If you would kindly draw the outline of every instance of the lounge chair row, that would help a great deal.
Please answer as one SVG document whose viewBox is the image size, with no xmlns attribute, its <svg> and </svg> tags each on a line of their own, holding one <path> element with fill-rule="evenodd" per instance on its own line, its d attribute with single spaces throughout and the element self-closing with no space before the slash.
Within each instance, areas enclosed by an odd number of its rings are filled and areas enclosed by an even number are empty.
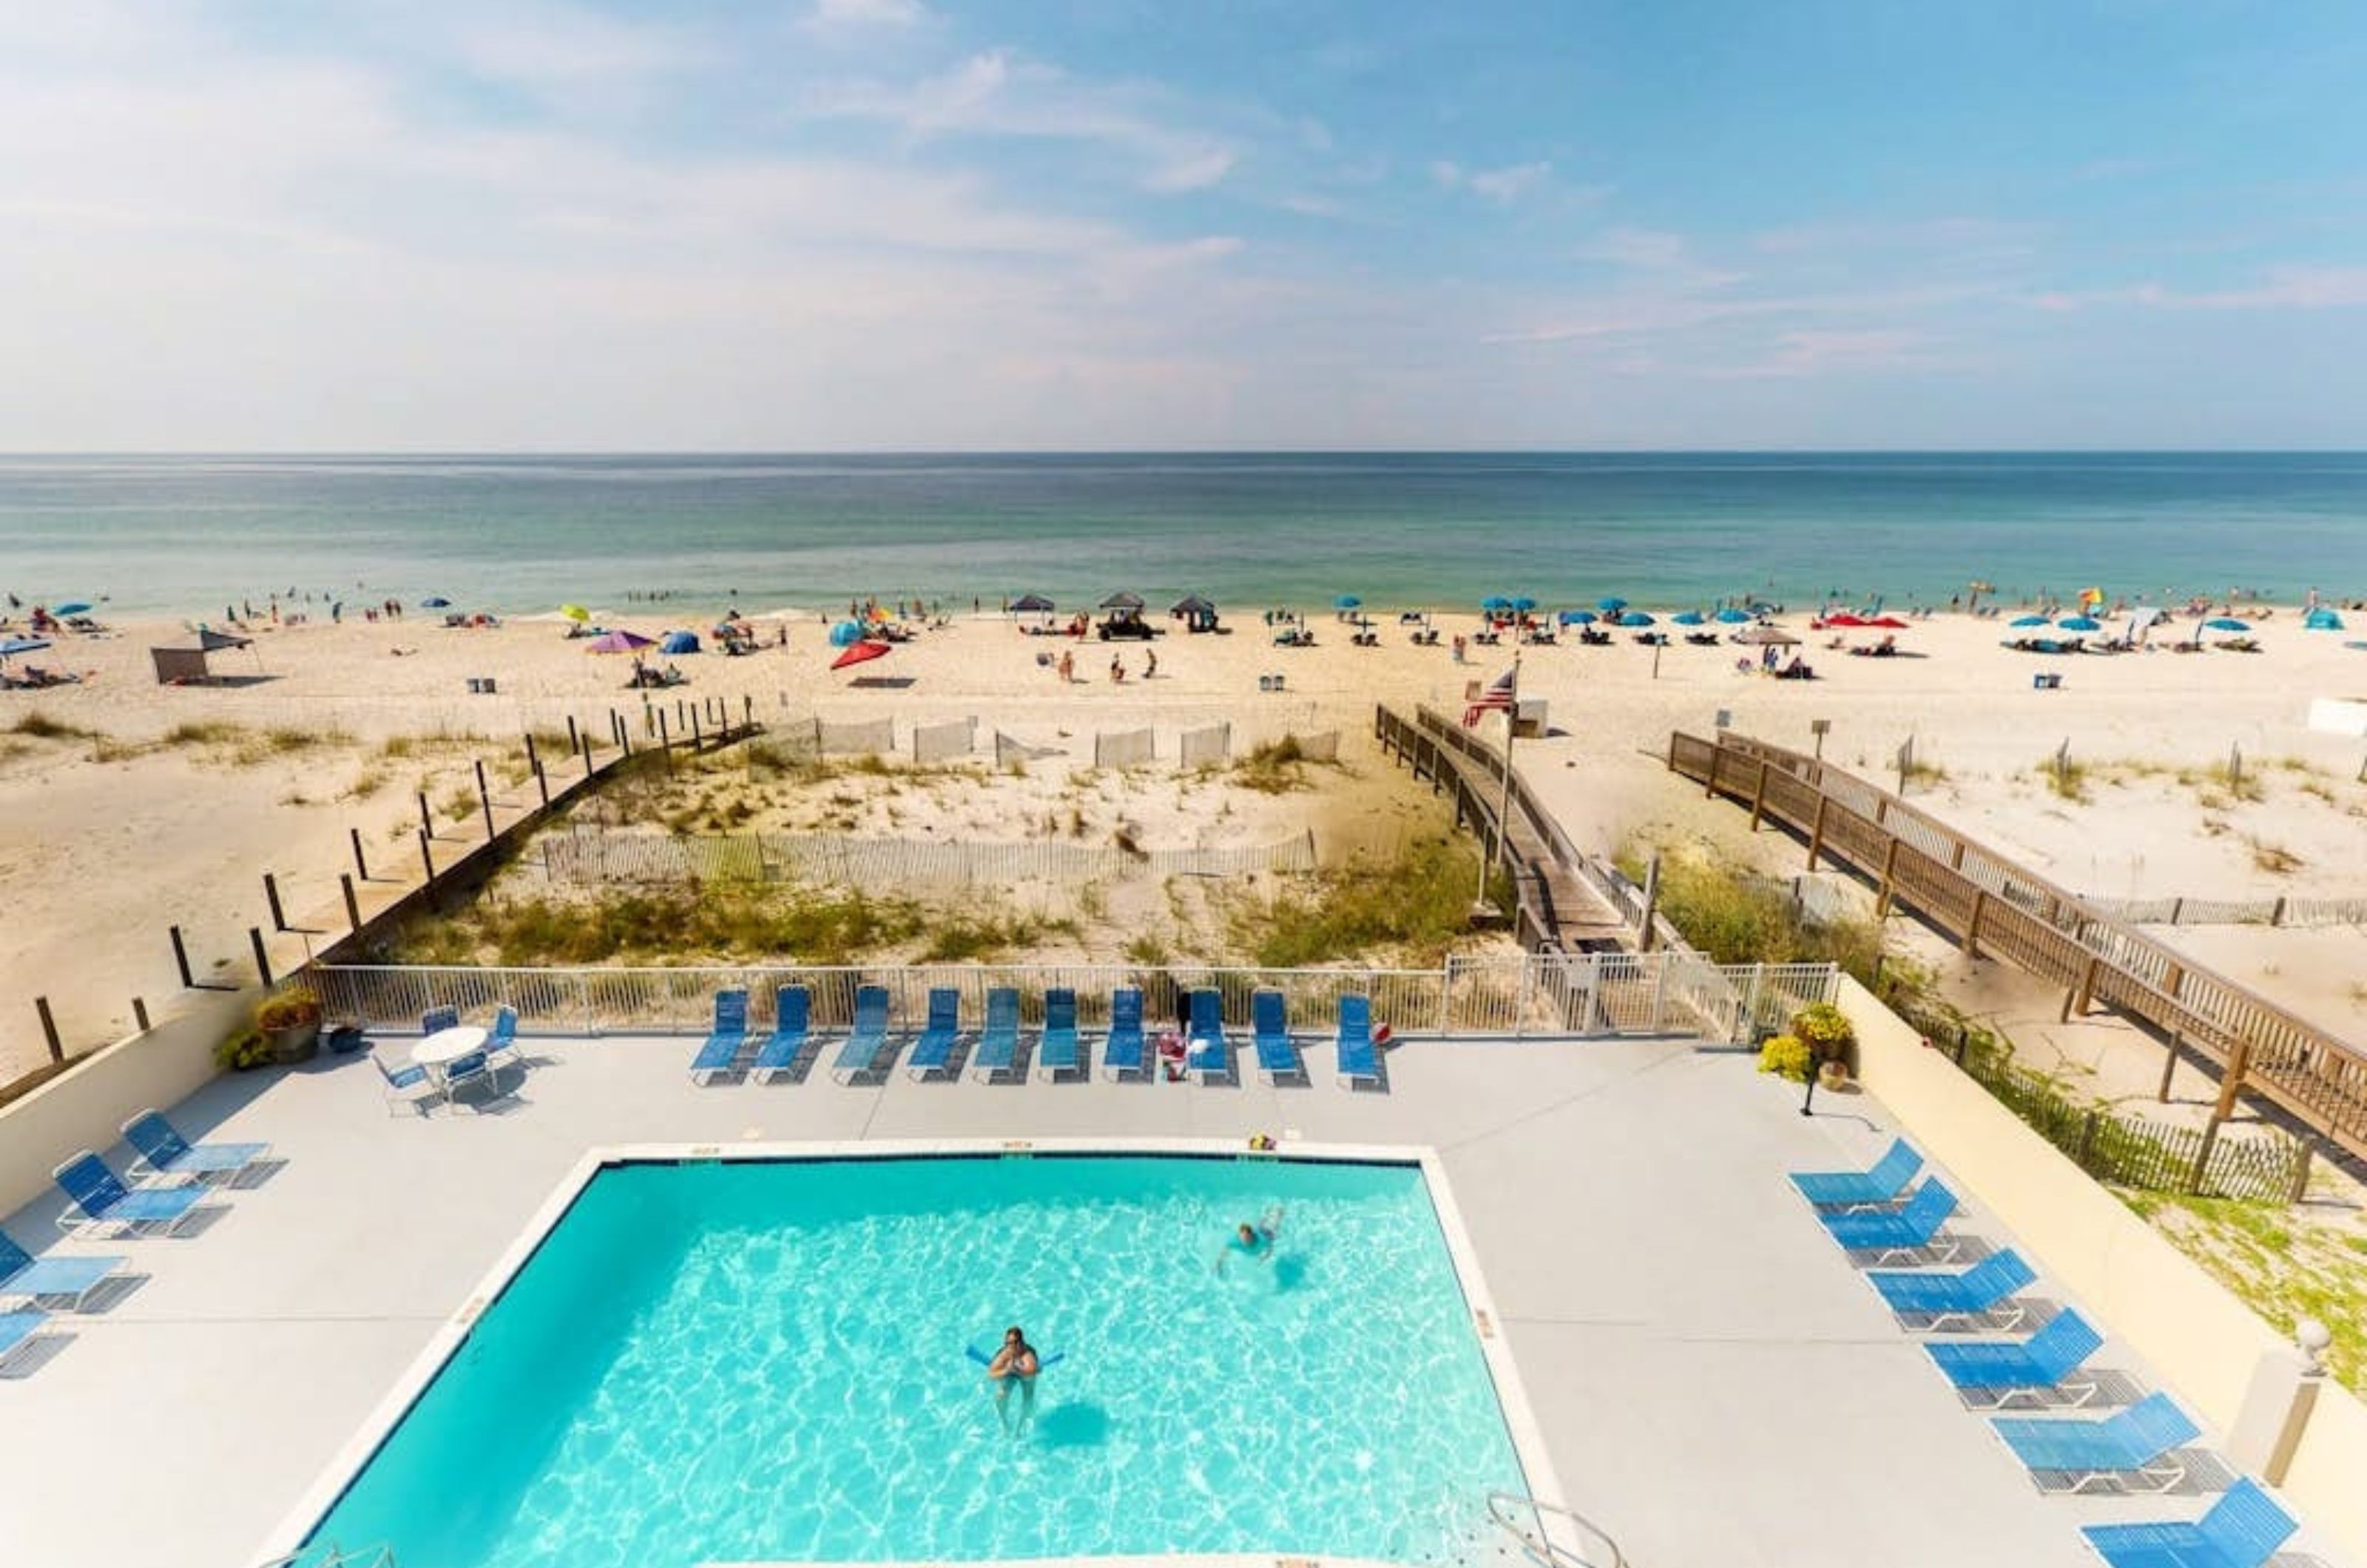
<svg viewBox="0 0 2367 1568">
<path fill-rule="evenodd" d="M 1991 1427 L 2044 1490 L 2081 1491 L 2107 1483 L 2119 1490 L 2166 1490 L 2186 1478 L 2174 1451 L 2201 1435 L 2195 1423 L 2163 1393 L 2157 1392 L 2104 1418 L 1992 1416 Z M 1946 1262 L 1962 1248 L 1942 1231 L 1957 1206 L 1954 1194 L 1935 1177 L 1908 1191 L 1924 1161 L 1902 1137 L 1866 1172 L 1794 1173 L 1791 1179 L 1842 1247 L 1880 1260 L 1914 1254 Z M 2104 1385 L 2085 1363 L 2102 1345 L 2102 1335 L 2076 1311 L 2065 1306 L 2024 1339 L 1926 1343 L 1936 1368 L 1971 1408 L 1995 1410 L 2020 1397 L 2085 1405 Z M 2091 1546 L 2112 1568 L 2259 1568 L 2296 1529 L 2295 1522 L 2251 1480 L 2243 1477 L 2199 1521 L 2084 1527 Z M 1929 1333 L 1950 1326 L 2014 1330 L 2026 1319 L 2014 1292 L 2034 1281 L 2034 1273 L 2012 1248 L 2001 1248 L 1964 1270 L 1869 1269 L 1865 1275 L 1904 1326 Z"/>
<path fill-rule="evenodd" d="M 239 1182 L 268 1156 L 268 1145 L 258 1143 L 189 1144 L 162 1113 L 149 1109 L 124 1123 L 121 1130 L 133 1153 L 127 1183 L 96 1152 L 82 1150 L 55 1168 L 52 1178 L 68 1201 L 58 1222 L 69 1237 L 122 1239 L 172 1234 L 193 1221 L 212 1191 Z M 0 1371 L 22 1363 L 49 1323 L 51 1310 L 88 1311 L 92 1296 L 130 1261 L 119 1255 L 35 1258 L 11 1237 L 0 1233 Z"/>
<path fill-rule="evenodd" d="M 689 1077 L 702 1085 L 727 1074 L 765 1082 L 794 1072 L 814 1042 L 810 987 L 792 984 L 777 988 L 771 1032 L 751 1030 L 748 991 L 731 988 L 716 993 L 713 1029 L 689 1065 Z M 832 1077 L 844 1083 L 891 1071 L 903 1043 L 892 1033 L 891 996 L 885 986 L 857 988 L 852 1023 L 832 1059 Z M 1169 1063 L 1180 1072 L 1203 1080 L 1231 1078 L 1235 1068 L 1218 991 L 1203 988 L 1188 993 L 1187 1026 L 1172 1043 Z M 1048 1077 L 1085 1077 L 1092 1053 L 1079 1027 L 1075 990 L 1058 987 L 1044 993 L 1043 1022 L 1034 1043 L 1033 1061 Z M 1108 1027 L 1098 1043 L 1102 1071 L 1111 1078 L 1148 1076 L 1157 1065 L 1145 1028 L 1142 990 L 1129 987 L 1111 992 Z M 968 1070 L 982 1078 L 1007 1078 L 1015 1072 L 1023 1038 L 1020 992 L 1014 987 L 990 988 L 983 1020 L 968 1059 Z M 1285 998 L 1277 990 L 1259 990 L 1253 994 L 1251 1048 L 1257 1070 L 1269 1081 L 1303 1080 L 1307 1068 L 1288 1024 Z M 965 1033 L 957 987 L 934 987 L 929 993 L 927 1016 L 903 1065 L 914 1078 L 946 1077 Z M 1351 1084 L 1378 1082 L 1380 1067 L 1368 997 L 1350 996 L 1340 998 L 1335 1065 L 1341 1081 Z"/>
</svg>

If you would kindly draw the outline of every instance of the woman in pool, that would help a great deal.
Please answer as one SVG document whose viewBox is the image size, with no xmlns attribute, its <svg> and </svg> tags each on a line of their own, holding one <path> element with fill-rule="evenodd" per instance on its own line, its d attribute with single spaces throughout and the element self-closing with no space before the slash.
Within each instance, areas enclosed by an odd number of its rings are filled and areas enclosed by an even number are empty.
<svg viewBox="0 0 2367 1568">
<path fill-rule="evenodd" d="M 1254 1260 L 1271 1262 L 1274 1258 L 1278 1230 L 1283 1212 L 1281 1205 L 1275 1204 L 1269 1207 L 1254 1224 L 1246 1222 L 1240 1224 L 1216 1260 L 1216 1271 L 1222 1274 L 1229 1257 L 1238 1252 Z"/>
<path fill-rule="evenodd" d="M 1019 1424 L 1023 1428 L 1032 1417 L 1035 1380 L 1040 1371 L 1040 1359 L 1035 1348 L 1026 1342 L 1022 1329 L 1015 1325 L 1007 1329 L 1002 1346 L 989 1364 L 985 1376 L 989 1382 L 997 1383 L 996 1406 L 1007 1434 L 1013 1427 L 1007 1409 L 1008 1398 L 1014 1383 L 1021 1389 L 1022 1404 Z"/>
</svg>

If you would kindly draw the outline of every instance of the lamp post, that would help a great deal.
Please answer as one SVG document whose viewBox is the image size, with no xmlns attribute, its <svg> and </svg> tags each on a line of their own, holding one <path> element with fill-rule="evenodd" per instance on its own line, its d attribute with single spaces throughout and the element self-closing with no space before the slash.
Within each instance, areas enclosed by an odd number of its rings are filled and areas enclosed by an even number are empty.
<svg viewBox="0 0 2367 1568">
<path fill-rule="evenodd" d="M 1798 1114 L 1805 1118 L 1813 1115 L 1812 1107 L 1818 1077 L 1819 1063 L 1816 1047 L 1811 1042 L 1808 1045 L 1808 1056 L 1805 1075 L 1805 1092 Z"/>
</svg>

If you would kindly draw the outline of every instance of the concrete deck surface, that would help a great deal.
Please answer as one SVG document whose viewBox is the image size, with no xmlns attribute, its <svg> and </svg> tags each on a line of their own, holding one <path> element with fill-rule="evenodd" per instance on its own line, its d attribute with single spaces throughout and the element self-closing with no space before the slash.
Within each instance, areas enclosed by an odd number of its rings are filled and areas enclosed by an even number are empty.
<svg viewBox="0 0 2367 1568">
<path fill-rule="evenodd" d="M 1440 1151 L 1567 1499 L 1614 1536 L 1636 1568 L 2083 1567 L 2082 1522 L 2198 1517 L 2211 1496 L 2045 1498 L 1901 1331 L 1784 1180 L 1786 1170 L 1870 1165 L 1892 1129 L 1867 1096 L 1819 1096 L 1817 1117 L 1797 1116 L 1797 1090 L 1755 1073 L 1751 1059 L 1665 1040 L 1411 1043 L 1391 1053 L 1387 1093 L 1335 1089 L 1327 1049 L 1310 1051 L 1311 1086 L 912 1083 L 690 1086 L 684 1071 L 697 1043 L 680 1038 L 528 1039 L 533 1065 L 516 1096 L 486 1113 L 389 1114 L 378 1074 L 359 1056 L 217 1081 L 173 1112 L 189 1136 L 269 1140 L 285 1164 L 187 1238 L 54 1246 L 57 1253 L 124 1252 L 145 1278 L 102 1311 L 52 1320 L 70 1337 L 24 1377 L 0 1382 L 0 1562 L 12 1568 L 165 1562 L 194 1568 L 253 1568 L 258 1548 L 588 1146 L 620 1143 L 1076 1135 L 1240 1136 L 1262 1131 L 1321 1142 L 1429 1145 Z M 7 1220 L 28 1246 L 55 1235 L 52 1206 Z M 2011 1239 L 1976 1213 L 1957 1225 L 1999 1246 Z M 2113 1344 L 2097 1360 L 2150 1380 Z M 397 1036 L 376 1047 L 398 1061 L 410 1043 Z"/>
</svg>

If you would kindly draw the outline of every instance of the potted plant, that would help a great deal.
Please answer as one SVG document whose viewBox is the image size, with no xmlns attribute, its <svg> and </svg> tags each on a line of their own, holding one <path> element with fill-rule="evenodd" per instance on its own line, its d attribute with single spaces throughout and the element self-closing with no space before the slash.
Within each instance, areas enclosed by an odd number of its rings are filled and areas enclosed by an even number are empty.
<svg viewBox="0 0 2367 1568">
<path fill-rule="evenodd" d="M 317 1049 L 324 1010 L 319 993 L 301 985 L 290 987 L 266 999 L 257 1008 L 255 1024 L 271 1044 L 272 1059 L 286 1065 L 308 1060 Z"/>
<path fill-rule="evenodd" d="M 1835 1004 L 1819 1002 L 1804 1009 L 1792 1019 L 1791 1032 L 1806 1043 L 1825 1088 L 1840 1088 L 1850 1078 L 1855 1030 L 1847 1017 Z"/>
<path fill-rule="evenodd" d="M 225 1070 L 251 1070 L 271 1065 L 277 1060 L 273 1043 L 261 1031 L 249 1023 L 233 1032 L 216 1047 L 214 1055 L 218 1066 Z"/>
</svg>

